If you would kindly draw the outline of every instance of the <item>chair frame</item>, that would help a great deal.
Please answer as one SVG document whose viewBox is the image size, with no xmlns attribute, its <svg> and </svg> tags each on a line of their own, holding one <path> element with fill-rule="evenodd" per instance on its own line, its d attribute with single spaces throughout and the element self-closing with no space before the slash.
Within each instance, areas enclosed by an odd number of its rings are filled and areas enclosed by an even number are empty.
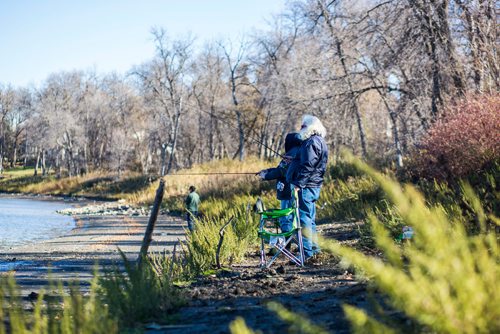
<svg viewBox="0 0 500 334">
<path fill-rule="evenodd" d="M 280 254 L 284 255 L 295 264 L 302 267 L 304 266 L 304 253 L 302 231 L 299 212 L 299 205 L 297 193 L 293 191 L 294 195 L 294 200 L 292 203 L 292 207 L 284 209 L 270 209 L 259 212 L 260 216 L 260 220 L 258 234 L 261 240 L 261 254 L 260 264 L 261 268 L 269 268 L 276 260 Z M 276 233 L 269 232 L 265 230 L 265 225 L 268 220 L 275 220 L 292 214 L 292 230 L 288 232 Z M 298 245 L 298 254 L 296 255 L 286 248 L 294 239 Z M 277 251 L 269 260 L 266 254 L 266 245 L 269 244 L 268 250 L 274 249 Z"/>
</svg>

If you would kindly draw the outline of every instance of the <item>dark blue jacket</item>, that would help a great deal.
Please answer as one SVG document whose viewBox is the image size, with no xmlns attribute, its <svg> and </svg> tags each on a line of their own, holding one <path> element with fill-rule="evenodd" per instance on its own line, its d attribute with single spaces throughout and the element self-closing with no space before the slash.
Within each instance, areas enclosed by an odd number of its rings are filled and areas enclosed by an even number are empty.
<svg viewBox="0 0 500 334">
<path fill-rule="evenodd" d="M 323 179 L 326 169 L 328 158 L 328 149 L 325 141 L 321 136 L 313 135 L 302 143 L 299 152 L 295 158 L 289 165 L 286 177 L 288 182 L 301 188 L 308 187 L 319 187 L 323 184 Z"/>
<path fill-rule="evenodd" d="M 277 180 L 276 186 L 277 190 L 277 198 L 280 200 L 288 200 L 292 198 L 291 188 L 290 184 L 286 179 L 287 170 L 290 162 L 284 159 L 283 159 L 276 168 L 265 169 L 266 173 L 264 177 L 265 180 Z M 296 133 L 291 133 L 286 136 L 285 143 L 285 147 L 286 151 L 285 156 L 292 158 L 295 158 L 298 153 L 300 149 L 301 142 Z"/>
</svg>

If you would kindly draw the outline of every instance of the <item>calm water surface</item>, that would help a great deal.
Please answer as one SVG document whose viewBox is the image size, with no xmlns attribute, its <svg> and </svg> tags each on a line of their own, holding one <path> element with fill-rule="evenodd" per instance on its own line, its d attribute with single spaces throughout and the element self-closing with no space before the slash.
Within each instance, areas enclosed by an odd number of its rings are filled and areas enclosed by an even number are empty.
<svg viewBox="0 0 500 334">
<path fill-rule="evenodd" d="M 40 240 L 49 239 L 68 233 L 75 226 L 75 222 L 71 217 L 58 214 L 55 211 L 70 207 L 70 205 L 59 202 L 43 201 L 27 199 L 4 198 L 0 197 L 0 251 L 16 246 L 25 244 Z"/>
</svg>

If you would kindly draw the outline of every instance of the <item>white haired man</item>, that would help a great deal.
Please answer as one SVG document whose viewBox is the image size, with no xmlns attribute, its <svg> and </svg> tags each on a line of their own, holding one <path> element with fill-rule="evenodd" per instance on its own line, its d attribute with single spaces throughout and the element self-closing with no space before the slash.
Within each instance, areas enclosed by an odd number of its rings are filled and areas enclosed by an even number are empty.
<svg viewBox="0 0 500 334">
<path fill-rule="evenodd" d="M 291 163 L 288 169 L 286 179 L 298 191 L 300 219 L 304 234 L 304 252 L 306 260 L 311 257 L 320 252 L 320 248 L 317 242 L 317 236 L 315 219 L 316 217 L 316 201 L 318 200 L 328 160 L 328 148 L 325 141 L 326 132 L 325 128 L 317 117 L 310 115 L 303 115 L 301 129 L 299 133 L 299 137 L 302 142 L 299 152 Z"/>
</svg>

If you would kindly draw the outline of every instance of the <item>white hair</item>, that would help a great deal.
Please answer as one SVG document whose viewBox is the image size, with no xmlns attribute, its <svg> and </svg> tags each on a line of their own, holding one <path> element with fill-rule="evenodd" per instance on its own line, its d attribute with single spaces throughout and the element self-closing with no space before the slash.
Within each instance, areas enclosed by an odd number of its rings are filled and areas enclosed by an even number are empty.
<svg viewBox="0 0 500 334">
<path fill-rule="evenodd" d="M 301 140 L 305 140 L 309 138 L 314 135 L 318 135 L 324 138 L 326 137 L 326 129 L 318 118 L 314 116 L 310 115 L 304 115 L 302 119 L 302 126 L 300 131 L 299 136 Z"/>
</svg>

